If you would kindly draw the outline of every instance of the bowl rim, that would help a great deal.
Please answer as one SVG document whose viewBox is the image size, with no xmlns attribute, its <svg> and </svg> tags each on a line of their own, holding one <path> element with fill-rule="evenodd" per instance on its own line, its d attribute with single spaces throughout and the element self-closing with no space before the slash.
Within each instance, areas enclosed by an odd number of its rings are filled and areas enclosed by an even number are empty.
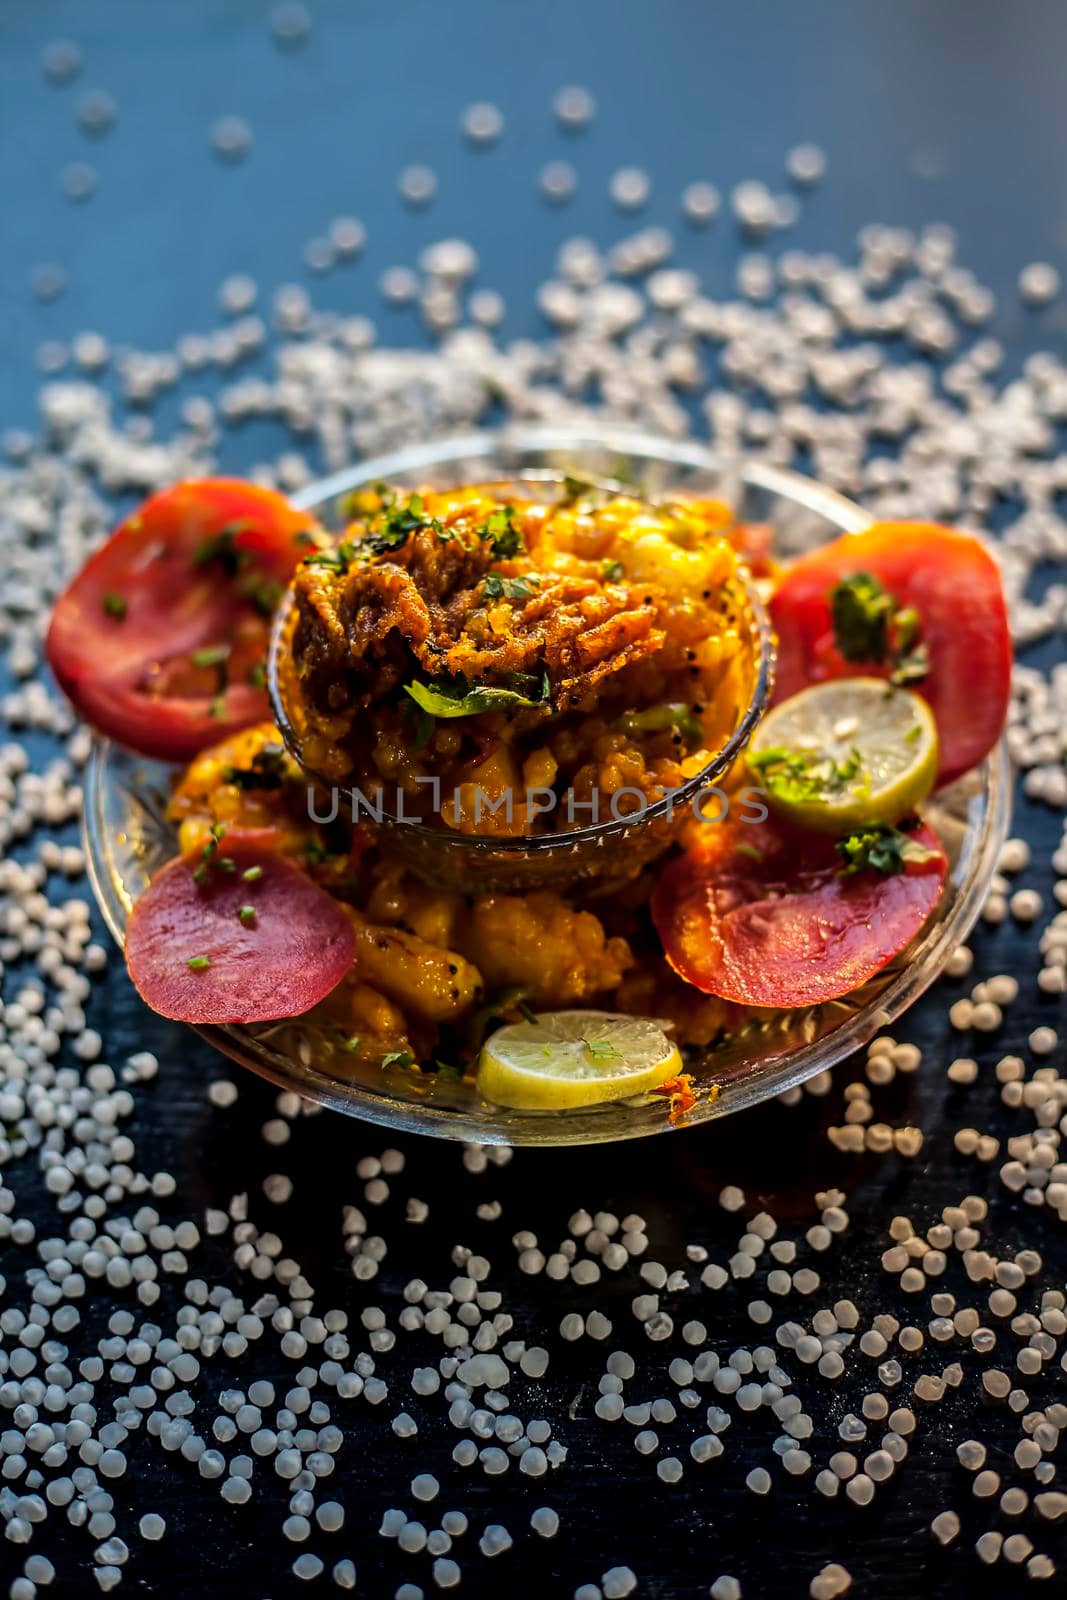
<svg viewBox="0 0 1067 1600">
<path fill-rule="evenodd" d="M 746 634 L 755 655 L 756 669 L 751 692 L 734 729 L 701 769 L 676 788 L 634 812 L 561 831 L 492 836 L 462 833 L 420 823 L 379 806 L 374 815 L 375 827 L 404 828 L 405 835 L 474 864 L 481 857 L 490 857 L 499 865 L 503 858 L 575 854 L 585 846 L 627 837 L 693 803 L 727 771 L 745 748 L 768 707 L 774 686 L 777 647 L 769 613 L 751 577 L 742 571 L 738 578 L 749 611 Z M 290 583 L 272 621 L 267 666 L 267 688 L 273 717 L 288 751 L 312 779 L 328 783 L 303 763 L 297 733 L 286 707 L 277 666 L 293 618 L 293 590 Z M 377 480 L 389 480 L 394 474 L 419 470 L 418 459 L 402 468 L 389 456 L 376 459 L 323 481 L 313 498 L 314 484 L 293 500 L 303 510 L 314 511 L 329 500 Z M 436 450 L 423 447 L 402 453 L 413 458 L 426 454 L 426 466 L 438 462 L 453 444 L 463 455 L 472 440 L 488 455 L 487 443 L 498 450 L 506 429 L 499 435 L 488 433 L 442 440 Z M 564 481 L 563 469 L 522 469 L 485 481 L 548 484 Z M 588 476 L 590 486 L 625 493 L 626 485 L 592 472 Z M 332 783 L 328 787 L 351 803 L 356 793 L 343 783 Z M 531 448 L 525 430 L 520 431 L 524 448 Z M 392 471 L 380 470 L 392 459 Z"/>
<path fill-rule="evenodd" d="M 878 994 L 819 1038 L 789 1049 L 781 1060 L 731 1081 L 718 1099 L 702 1099 L 693 1113 L 676 1123 L 639 1121 L 619 1130 L 589 1113 L 552 1114 L 551 1123 L 537 1115 L 498 1108 L 492 1124 L 467 1110 L 395 1095 L 385 1078 L 381 1089 L 326 1077 L 291 1052 L 284 1054 L 245 1029 L 205 1026 L 194 1029 L 211 1045 L 282 1089 L 293 1091 L 330 1109 L 392 1129 L 481 1144 L 550 1148 L 617 1142 L 703 1126 L 800 1084 L 861 1048 L 917 999 L 941 973 L 950 952 L 965 940 L 978 917 L 1010 821 L 1012 767 L 1004 738 L 969 779 L 975 791 L 969 805 L 967 846 L 953 870 L 958 894 L 921 959 L 907 961 Z M 454 453 L 484 455 L 499 450 L 604 449 L 634 452 L 675 465 L 723 472 L 724 462 L 699 442 L 662 439 L 644 431 L 590 424 L 575 428 L 524 426 L 450 437 L 388 453 L 310 484 L 294 499 L 302 509 L 345 491 L 365 475 L 418 470 Z M 94 735 L 85 777 L 85 799 L 81 827 L 89 880 L 104 921 L 121 950 L 132 898 L 122 879 L 107 871 L 101 839 L 113 746 Z M 744 459 L 730 465 L 745 480 L 823 517 L 843 533 L 860 532 L 874 519 L 842 494 L 787 469 Z"/>
</svg>

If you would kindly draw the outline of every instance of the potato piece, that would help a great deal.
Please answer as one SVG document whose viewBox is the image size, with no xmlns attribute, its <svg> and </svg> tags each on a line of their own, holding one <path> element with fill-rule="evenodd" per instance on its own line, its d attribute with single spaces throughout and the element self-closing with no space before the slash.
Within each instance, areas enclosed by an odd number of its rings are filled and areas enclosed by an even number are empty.
<svg viewBox="0 0 1067 1600">
<path fill-rule="evenodd" d="M 355 970 L 359 978 L 395 1001 L 405 1012 L 426 1021 L 443 1022 L 455 1018 L 480 999 L 484 987 L 481 972 L 459 953 L 433 944 L 403 929 L 369 922 L 357 912 L 350 911 L 355 935 Z"/>
<path fill-rule="evenodd" d="M 337 1043 L 329 1068 L 335 1076 L 350 1077 L 360 1069 L 379 1069 L 385 1056 L 399 1054 L 410 1057 L 413 1063 L 424 1059 L 433 1043 L 434 1030 L 424 1025 L 413 1028 L 399 1007 L 370 985 L 354 980 L 347 981 L 315 1009 L 314 1016 Z"/>
<path fill-rule="evenodd" d="M 475 902 L 469 921 L 458 931 L 457 941 L 466 954 L 476 962 L 489 988 L 518 987 L 528 989 L 530 1004 L 560 1009 L 614 989 L 633 960 L 628 944 L 621 938 L 607 938 L 595 914 L 570 908 L 556 893 L 538 890 L 523 897 L 489 896 Z"/>
<path fill-rule="evenodd" d="M 463 897 L 431 888 L 391 864 L 379 868 L 374 885 L 363 907 L 369 919 L 408 929 L 430 944 L 447 947 L 453 943 L 456 918 L 463 906 Z"/>
</svg>

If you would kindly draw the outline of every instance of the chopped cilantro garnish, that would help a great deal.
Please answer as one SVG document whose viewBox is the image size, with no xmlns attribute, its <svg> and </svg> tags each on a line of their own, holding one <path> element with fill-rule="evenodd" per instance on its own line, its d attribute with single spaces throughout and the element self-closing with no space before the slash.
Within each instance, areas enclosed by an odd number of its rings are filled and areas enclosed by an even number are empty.
<svg viewBox="0 0 1067 1600">
<path fill-rule="evenodd" d="M 226 526 L 217 534 L 207 537 L 196 549 L 193 559 L 195 566 L 203 566 L 218 560 L 231 577 L 249 560 L 249 553 L 237 548 L 235 542 L 237 535 L 253 528 L 250 522 L 235 522 Z"/>
<path fill-rule="evenodd" d="M 837 648 L 847 661 L 874 663 L 892 666 L 890 681 L 898 685 L 921 681 L 929 672 L 928 650 L 920 638 L 921 618 L 913 606 L 898 607 L 893 597 L 873 574 L 860 571 L 837 583 L 830 592 L 831 617 Z"/>
<path fill-rule="evenodd" d="M 525 548 L 522 531 L 514 520 L 515 514 L 514 507 L 509 505 L 492 512 L 478 530 L 478 536 L 483 540 L 491 541 L 493 553 L 497 558 L 506 559 L 514 556 Z"/>
<path fill-rule="evenodd" d="M 113 591 L 108 591 L 103 595 L 102 602 L 103 611 L 107 616 L 120 621 L 125 619 L 128 609 L 126 600 L 119 594 Z"/>
<path fill-rule="evenodd" d="M 255 923 L 256 917 L 256 908 L 250 905 L 243 905 L 238 909 L 237 916 L 242 925 L 246 927 L 250 927 Z"/>
<path fill-rule="evenodd" d="M 230 764 L 224 766 L 222 776 L 224 781 L 243 790 L 271 790 L 279 788 L 284 778 L 285 751 L 283 745 L 269 742 L 254 754 L 248 767 L 240 768 Z"/>
<path fill-rule="evenodd" d="M 569 504 L 581 498 L 592 490 L 595 486 L 588 481 L 570 474 L 565 474 L 562 482 L 563 504 Z"/>
<path fill-rule="evenodd" d="M 252 666 L 247 675 L 247 681 L 249 685 L 256 689 L 261 689 L 265 687 L 266 681 L 266 670 L 264 662 L 257 662 Z"/>
<path fill-rule="evenodd" d="M 199 955 L 188 959 L 186 964 L 190 970 L 197 971 L 205 970 L 211 966 L 211 962 L 210 957 L 203 955 Z"/>
<path fill-rule="evenodd" d="M 245 870 L 242 874 L 242 880 L 249 883 L 258 881 L 263 875 L 263 867 L 257 864 Z"/>
<path fill-rule="evenodd" d="M 346 570 L 347 565 L 338 549 L 329 549 L 325 550 L 317 550 L 304 558 L 302 564 L 306 567 L 322 567 L 340 571 Z"/>
<path fill-rule="evenodd" d="M 855 748 L 844 761 L 838 762 L 815 751 L 792 750 L 781 747 L 774 747 L 748 755 L 749 766 L 761 777 L 770 793 L 787 802 L 803 802 L 839 792 L 859 777 L 863 766 L 860 754 Z"/>
<path fill-rule="evenodd" d="M 484 580 L 484 595 L 490 599 L 504 599 L 510 601 L 529 599 L 535 592 L 535 586 L 538 580 L 532 577 L 520 578 L 503 577 L 494 573 L 489 573 Z"/>
<path fill-rule="evenodd" d="M 409 1051 L 397 1050 L 383 1054 L 381 1061 L 381 1069 L 385 1070 L 392 1067 L 406 1068 L 414 1064 L 414 1057 Z"/>
<path fill-rule="evenodd" d="M 229 645 L 220 644 L 203 648 L 192 652 L 191 659 L 194 665 L 198 667 L 207 667 L 219 665 L 225 662 L 229 654 Z"/>
<path fill-rule="evenodd" d="M 546 671 L 539 680 L 523 675 L 515 675 L 512 680 L 516 687 L 470 686 L 465 679 L 438 679 L 428 684 L 416 682 L 405 686 L 406 691 L 421 709 L 435 717 L 456 718 L 514 706 L 531 707 L 550 704 L 550 685 Z"/>
<path fill-rule="evenodd" d="M 878 824 L 857 830 L 839 841 L 836 848 L 846 863 L 839 871 L 843 877 L 869 868 L 889 876 L 904 871 L 908 864 L 919 864 L 937 858 L 937 852 L 921 845 L 909 836 L 905 829 L 886 824 Z"/>
<path fill-rule="evenodd" d="M 868 573 L 859 572 L 835 585 L 830 594 L 831 614 L 837 646 L 843 656 L 850 661 L 882 662 L 887 655 L 889 626 L 894 609 L 894 602 L 877 578 Z"/>
<path fill-rule="evenodd" d="M 602 563 L 601 574 L 605 581 L 616 582 L 622 578 L 624 571 L 623 564 L 618 559 L 607 559 Z"/>
<path fill-rule="evenodd" d="M 425 516 L 423 498 L 418 494 L 412 494 L 405 505 L 401 506 L 393 502 L 386 505 L 376 522 L 373 531 L 366 542 L 374 554 L 382 554 L 401 548 L 406 542 L 411 533 L 422 528 L 428 528 L 440 534 L 441 526 L 439 520 Z"/>
<path fill-rule="evenodd" d="M 683 702 L 673 702 L 650 707 L 642 711 L 626 713 L 616 721 L 620 730 L 632 736 L 671 730 L 679 732 L 692 743 L 700 743 L 703 739 L 703 729 L 697 715 L 689 705 Z"/>
</svg>

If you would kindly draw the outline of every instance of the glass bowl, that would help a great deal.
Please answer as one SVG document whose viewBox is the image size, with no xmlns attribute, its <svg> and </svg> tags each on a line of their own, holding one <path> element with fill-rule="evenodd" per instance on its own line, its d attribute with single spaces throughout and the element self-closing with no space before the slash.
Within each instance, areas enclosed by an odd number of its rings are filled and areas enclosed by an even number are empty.
<svg viewBox="0 0 1067 1600">
<path fill-rule="evenodd" d="M 348 1070 L 317 1029 L 301 1022 L 199 1029 L 204 1037 L 225 1053 L 278 1085 L 331 1108 L 397 1129 L 489 1144 L 576 1145 L 645 1136 L 707 1122 L 781 1093 L 835 1064 L 884 1029 L 938 977 L 954 948 L 966 938 L 981 908 L 1009 822 L 1010 765 L 1002 742 L 980 768 L 932 798 L 925 810 L 944 842 L 951 864 L 945 892 L 933 917 L 910 947 L 866 985 L 842 1000 L 814 1008 L 772 1014 L 744 1026 L 722 1045 L 688 1054 L 698 1101 L 684 1117 L 672 1117 L 664 1098 L 656 1096 L 563 1112 L 521 1112 L 487 1104 L 468 1082 L 398 1071 Z M 674 441 L 592 424 L 584 428 L 519 427 L 413 447 L 359 465 L 308 488 L 295 498 L 329 523 L 339 520 L 343 497 L 365 482 L 456 484 L 540 472 L 598 476 L 620 481 L 647 499 L 673 492 L 721 496 L 747 521 L 773 525 L 776 549 L 789 555 L 868 525 L 870 519 L 857 505 L 808 479 L 760 462 L 723 463 L 699 443 Z M 107 924 L 120 946 L 131 907 L 158 867 L 175 853 L 175 834 L 164 813 L 174 770 L 96 740 L 86 774 L 84 832 L 90 879 Z"/>
<path fill-rule="evenodd" d="M 643 805 L 635 815 L 601 817 L 589 826 L 501 838 L 457 832 L 444 826 L 426 826 L 377 802 L 372 825 L 388 854 L 425 881 L 449 891 L 493 890 L 518 892 L 551 887 L 563 889 L 577 881 L 597 880 L 597 891 L 629 881 L 666 849 L 684 824 L 689 806 L 733 766 L 767 707 L 773 687 L 776 648 L 768 613 L 752 580 L 740 584 L 737 625 L 744 642 L 747 697 L 727 738 L 706 765 L 663 799 Z M 304 728 L 299 704 L 291 704 L 283 688 L 288 678 L 281 666 L 290 654 L 297 615 L 292 587 L 278 609 L 271 632 L 267 679 L 274 720 L 290 753 L 353 816 L 360 815 L 359 805 L 374 801 L 313 771 L 303 760 Z M 517 466 L 506 480 L 492 480 L 502 498 L 563 488 L 567 474 L 561 469 Z M 350 519 L 345 513 L 346 492 L 327 494 L 329 481 L 309 504 L 326 527 L 339 533 Z M 389 482 L 400 488 L 448 486 L 465 481 L 436 465 L 391 475 Z M 590 488 L 633 495 L 635 486 L 585 471 L 581 476 Z"/>
</svg>

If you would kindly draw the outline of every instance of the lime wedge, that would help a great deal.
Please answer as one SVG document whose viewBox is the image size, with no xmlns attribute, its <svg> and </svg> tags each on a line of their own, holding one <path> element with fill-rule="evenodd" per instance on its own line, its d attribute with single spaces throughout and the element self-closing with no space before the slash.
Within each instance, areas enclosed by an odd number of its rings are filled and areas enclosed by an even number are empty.
<svg viewBox="0 0 1067 1600">
<path fill-rule="evenodd" d="M 821 831 L 844 834 L 864 825 L 895 822 L 914 811 L 935 784 L 939 758 L 937 729 L 930 707 L 920 696 L 876 678 L 856 677 L 831 680 L 807 688 L 770 710 L 754 733 L 748 751 L 748 764 L 769 805 L 801 826 Z"/>
<path fill-rule="evenodd" d="M 476 1083 L 483 1097 L 497 1104 L 519 1109 L 564 1110 L 634 1096 L 657 1087 L 682 1070 L 680 1053 L 655 1022 L 642 1018 L 598 1011 L 573 1010 L 537 1015 L 533 1020 L 505 1026 L 494 1033 L 482 1048 Z"/>
</svg>

